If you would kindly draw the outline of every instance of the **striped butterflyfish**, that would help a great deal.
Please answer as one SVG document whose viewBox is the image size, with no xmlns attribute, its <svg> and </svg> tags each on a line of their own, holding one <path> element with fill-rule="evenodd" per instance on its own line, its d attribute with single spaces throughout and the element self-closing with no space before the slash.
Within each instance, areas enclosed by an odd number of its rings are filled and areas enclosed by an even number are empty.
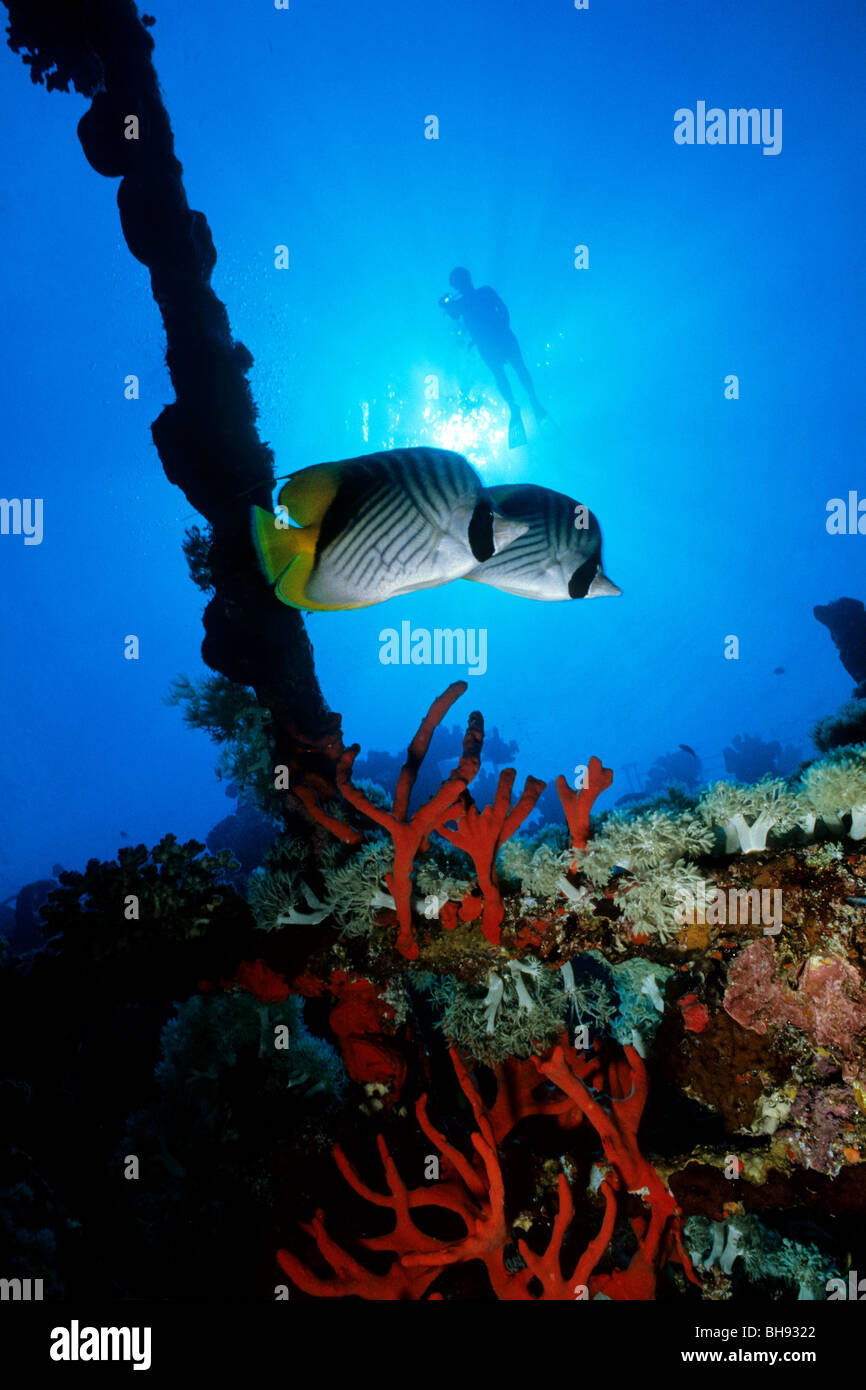
<svg viewBox="0 0 866 1390">
<path fill-rule="evenodd" d="M 491 487 L 488 491 L 496 512 L 527 527 L 524 534 L 506 549 L 480 564 L 465 577 L 475 582 L 484 583 L 518 596 L 547 601 L 620 595 L 620 589 L 607 578 L 602 567 L 601 550 L 602 539 L 599 523 L 587 507 L 560 493 L 532 483 Z"/>
<path fill-rule="evenodd" d="M 330 610 L 366 607 L 415 590 L 440 585 L 463 576 L 524 534 L 527 523 L 499 516 L 488 492 L 466 459 L 456 453 L 429 447 L 387 451 L 337 462 L 319 464 L 297 471 L 280 491 L 276 516 L 257 506 L 252 509 L 253 538 L 263 572 L 282 602 L 304 610 Z"/>
</svg>

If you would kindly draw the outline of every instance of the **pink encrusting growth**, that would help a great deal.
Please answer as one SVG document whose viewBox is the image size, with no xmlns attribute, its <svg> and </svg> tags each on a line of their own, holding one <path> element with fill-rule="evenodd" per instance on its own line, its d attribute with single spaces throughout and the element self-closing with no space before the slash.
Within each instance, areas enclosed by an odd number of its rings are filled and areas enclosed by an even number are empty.
<svg viewBox="0 0 866 1390">
<path fill-rule="evenodd" d="M 771 1025 L 788 1024 L 804 1032 L 816 1047 L 835 1047 L 846 1057 L 851 1057 L 854 1037 L 866 1031 L 866 993 L 858 970 L 848 961 L 833 955 L 813 955 L 798 963 L 796 990 L 779 973 L 779 959 L 775 944 L 766 938 L 760 938 L 744 948 L 731 963 L 722 1007 L 736 1022 L 762 1036 Z"/>
<path fill-rule="evenodd" d="M 374 1207 L 391 1211 L 394 1220 L 391 1232 L 357 1240 L 362 1251 L 393 1256 L 385 1272 L 373 1272 L 329 1236 L 322 1210 L 302 1229 L 314 1240 L 322 1273 L 315 1272 L 295 1254 L 281 1249 L 276 1256 L 283 1270 L 301 1290 L 315 1297 L 359 1296 L 369 1300 L 443 1298 L 440 1292 L 427 1292 L 446 1268 L 474 1261 L 483 1262 L 494 1298 L 505 1301 L 571 1301 L 600 1294 L 615 1300 L 653 1299 L 659 1270 L 668 1260 L 680 1261 L 692 1282 L 699 1283 L 681 1241 L 679 1213 L 669 1189 L 637 1148 L 637 1129 L 646 1096 L 646 1072 L 634 1048 L 604 1064 L 597 1053 L 580 1054 L 563 1040 L 548 1060 L 528 1059 L 535 1070 L 534 1086 L 525 1067 L 497 1069 L 499 1093 L 493 1107 L 486 1107 L 468 1068 L 454 1049 L 450 1052 L 459 1083 L 477 1124 L 470 1136 L 473 1153 L 469 1158 L 430 1121 L 425 1094 L 414 1107 L 421 1131 L 440 1153 L 439 1180 L 412 1189 L 405 1183 L 381 1134 L 377 1141 L 388 1193 L 370 1187 L 338 1145 L 334 1151 L 336 1165 L 353 1191 Z M 533 1242 L 517 1237 L 521 1268 L 513 1258 L 514 1232 L 510 1219 L 499 1146 L 522 1118 L 553 1114 L 571 1127 L 586 1120 L 597 1132 L 610 1168 L 598 1186 L 603 1206 L 596 1233 L 564 1273 L 562 1259 L 575 1211 L 574 1192 L 564 1173 L 558 1174 L 556 1211 L 547 1236 Z M 630 1193 L 639 1197 L 649 1213 L 630 1217 L 638 1246 L 625 1268 L 598 1274 L 597 1267 L 606 1254 L 621 1206 L 624 1210 Z M 412 1212 L 422 1208 L 443 1211 L 458 1215 L 465 1229 L 459 1237 L 445 1240 L 417 1227 Z M 559 1097 L 538 1096 L 538 1083 L 544 1076 L 559 1089 Z M 503 1104 L 502 1088 L 509 1076 L 515 1085 Z"/>
</svg>

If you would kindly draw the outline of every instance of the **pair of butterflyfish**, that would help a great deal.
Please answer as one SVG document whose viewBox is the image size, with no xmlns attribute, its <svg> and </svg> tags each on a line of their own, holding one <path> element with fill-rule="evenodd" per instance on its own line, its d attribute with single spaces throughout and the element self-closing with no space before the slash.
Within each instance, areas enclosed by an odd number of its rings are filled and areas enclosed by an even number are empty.
<svg viewBox="0 0 866 1390">
<path fill-rule="evenodd" d="M 485 487 L 465 457 L 453 452 L 426 447 L 387 451 L 339 462 L 318 464 L 296 472 L 280 491 L 276 515 L 256 506 L 252 510 L 253 539 L 264 574 L 283 603 L 305 610 L 336 610 L 370 606 L 400 595 L 464 578 L 521 596 L 549 601 L 620 594 L 604 573 L 601 560 L 601 530 L 593 513 L 563 494 L 533 484 Z"/>
</svg>

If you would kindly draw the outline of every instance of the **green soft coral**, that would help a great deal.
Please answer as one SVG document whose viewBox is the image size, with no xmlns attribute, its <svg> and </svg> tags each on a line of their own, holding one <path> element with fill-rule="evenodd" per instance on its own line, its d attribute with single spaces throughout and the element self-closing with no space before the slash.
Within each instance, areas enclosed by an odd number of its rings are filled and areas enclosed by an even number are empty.
<svg viewBox="0 0 866 1390">
<path fill-rule="evenodd" d="M 287 835 L 281 837 L 269 850 L 263 865 L 250 875 L 247 892 L 249 904 L 259 929 L 270 931 L 289 925 L 303 925 L 318 924 L 330 915 L 330 907 L 319 900 L 309 883 L 312 865 L 308 846 L 297 838 Z"/>
<path fill-rule="evenodd" d="M 156 1069 L 156 1080 L 164 1096 L 191 1094 L 208 1113 L 216 1113 L 221 1075 L 236 1066 L 242 1052 L 254 1050 L 265 1073 L 308 1103 L 314 1100 L 321 1109 L 336 1105 L 342 1097 L 347 1083 L 345 1070 L 333 1046 L 311 1034 L 304 1023 L 302 1003 L 295 996 L 279 1002 L 263 1003 L 244 991 L 227 994 L 197 995 L 177 1006 L 174 1016 L 166 1023 L 161 1036 L 162 1058 Z M 284 1038 L 287 1046 L 276 1045 Z"/>
<path fill-rule="evenodd" d="M 275 789 L 275 771 L 271 740 L 271 715 L 257 700 L 254 691 L 221 675 L 210 675 L 195 682 L 183 674 L 172 681 L 165 699 L 166 704 L 182 706 L 184 721 L 189 727 L 205 731 L 220 749 L 216 767 L 217 777 L 230 780 L 264 813 L 276 819 L 280 818 L 284 795 Z"/>
<path fill-rule="evenodd" d="M 434 997 L 443 1009 L 439 1025 L 450 1041 L 481 1061 L 493 1064 L 512 1056 L 526 1058 L 548 1046 L 561 1034 L 568 1016 L 569 1000 L 561 972 L 548 970 L 538 961 L 525 958 L 520 961 L 509 961 L 489 972 L 484 985 L 466 985 L 445 976 L 434 987 Z"/>
</svg>

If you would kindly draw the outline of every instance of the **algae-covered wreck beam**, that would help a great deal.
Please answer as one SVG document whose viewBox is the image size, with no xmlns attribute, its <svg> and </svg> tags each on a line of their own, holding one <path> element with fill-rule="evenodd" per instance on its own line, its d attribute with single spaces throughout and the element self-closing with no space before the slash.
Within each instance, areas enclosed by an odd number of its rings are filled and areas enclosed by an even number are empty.
<svg viewBox="0 0 866 1390">
<path fill-rule="evenodd" d="M 205 216 L 188 205 L 169 121 L 152 61 L 153 45 L 147 14 L 141 19 L 133 0 L 5 0 L 10 19 L 8 43 L 30 68 L 32 81 L 66 92 L 71 87 L 92 100 L 77 129 L 88 162 L 100 175 L 121 179 L 117 197 L 123 234 L 133 255 L 149 268 L 154 297 L 162 314 L 167 340 L 166 359 L 176 396 L 153 423 L 151 432 L 166 474 L 211 525 L 213 538 L 208 563 L 216 589 L 204 615 L 203 658 L 209 666 L 232 680 L 252 687 L 273 716 L 277 762 L 320 762 L 340 748 L 339 717 L 328 710 L 315 675 L 312 649 L 299 612 L 277 602 L 258 569 L 247 524 L 253 502 L 269 509 L 273 482 L 273 453 L 259 438 L 255 423 L 257 413 L 246 375 L 253 357 L 232 335 L 226 310 L 209 283 L 217 255 Z"/>
</svg>

